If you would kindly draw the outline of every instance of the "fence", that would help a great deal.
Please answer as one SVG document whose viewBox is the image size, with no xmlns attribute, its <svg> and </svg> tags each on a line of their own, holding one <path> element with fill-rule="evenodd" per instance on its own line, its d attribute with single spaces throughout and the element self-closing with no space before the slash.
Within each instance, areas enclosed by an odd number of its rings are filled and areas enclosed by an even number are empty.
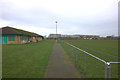
<svg viewBox="0 0 120 80">
<path fill-rule="evenodd" d="M 83 50 L 67 42 L 63 41 L 61 42 L 64 43 L 72 47 L 72 57 L 74 54 L 74 49 L 76 49 L 76 56 L 75 54 L 76 65 L 78 62 L 78 50 L 84 53 L 84 65 L 83 63 L 84 67 L 84 71 L 86 71 L 86 58 L 87 60 L 86 56 L 88 55 L 94 58 L 95 59 L 96 59 L 101 62 L 104 63 L 105 67 L 104 66 L 104 71 L 105 77 L 104 75 L 105 79 L 106 80 L 107 78 L 110 79 L 111 77 L 111 64 L 120 64 L 120 62 L 108 62 L 102 59 L 91 54 L 90 53 Z M 83 54 L 82 53 L 82 55 L 83 55 Z"/>
</svg>

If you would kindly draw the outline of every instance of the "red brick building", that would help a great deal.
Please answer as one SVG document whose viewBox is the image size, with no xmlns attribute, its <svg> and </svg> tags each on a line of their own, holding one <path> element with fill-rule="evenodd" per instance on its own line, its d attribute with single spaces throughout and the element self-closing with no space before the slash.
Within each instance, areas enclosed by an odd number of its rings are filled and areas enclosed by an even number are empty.
<svg viewBox="0 0 120 80">
<path fill-rule="evenodd" d="M 7 27 L 0 28 L 2 32 L 2 34 L 0 34 L 0 44 L 20 44 L 32 42 L 37 42 L 42 40 L 43 38 L 44 37 L 38 34 L 26 31 L 23 30 L 10 27 L 7 26 Z"/>
</svg>

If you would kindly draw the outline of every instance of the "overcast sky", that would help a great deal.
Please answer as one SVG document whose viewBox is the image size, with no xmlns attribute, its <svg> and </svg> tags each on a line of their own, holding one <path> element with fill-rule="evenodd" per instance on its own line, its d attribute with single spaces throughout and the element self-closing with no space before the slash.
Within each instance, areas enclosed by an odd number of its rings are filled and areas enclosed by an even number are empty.
<svg viewBox="0 0 120 80">
<path fill-rule="evenodd" d="M 72 34 L 91 35 L 98 35 L 102 36 L 113 35 L 118 35 L 118 1 L 120 0 L 0 0 L 0 28 L 6 26 L 11 26 L 15 28 L 21 29 L 33 32 L 40 34 L 44 36 L 47 35 L 47 36 L 51 33 L 56 33 L 56 29 L 55 31 L 56 26 L 55 21 L 58 21 L 58 33 L 61 34 Z"/>
</svg>

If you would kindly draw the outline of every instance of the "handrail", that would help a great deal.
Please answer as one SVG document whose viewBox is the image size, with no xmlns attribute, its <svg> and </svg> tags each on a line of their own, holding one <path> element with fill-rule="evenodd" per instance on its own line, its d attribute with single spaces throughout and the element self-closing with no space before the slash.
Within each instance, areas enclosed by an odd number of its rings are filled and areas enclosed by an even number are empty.
<svg viewBox="0 0 120 80">
<path fill-rule="evenodd" d="M 100 61 L 101 61 L 106 64 L 107 62 L 106 61 L 99 58 L 83 50 L 71 44 L 64 41 L 65 43 L 81 51 L 97 59 Z"/>
<path fill-rule="evenodd" d="M 111 64 L 120 64 L 120 62 L 108 62 Z"/>
</svg>

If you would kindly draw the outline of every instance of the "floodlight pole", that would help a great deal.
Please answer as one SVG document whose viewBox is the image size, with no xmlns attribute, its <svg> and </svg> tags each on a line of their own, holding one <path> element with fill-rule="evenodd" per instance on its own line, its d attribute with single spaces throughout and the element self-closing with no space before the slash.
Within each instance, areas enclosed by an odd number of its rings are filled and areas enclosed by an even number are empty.
<svg viewBox="0 0 120 80">
<path fill-rule="evenodd" d="M 56 25 L 56 41 L 57 39 L 57 23 L 59 22 L 55 21 Z"/>
</svg>

